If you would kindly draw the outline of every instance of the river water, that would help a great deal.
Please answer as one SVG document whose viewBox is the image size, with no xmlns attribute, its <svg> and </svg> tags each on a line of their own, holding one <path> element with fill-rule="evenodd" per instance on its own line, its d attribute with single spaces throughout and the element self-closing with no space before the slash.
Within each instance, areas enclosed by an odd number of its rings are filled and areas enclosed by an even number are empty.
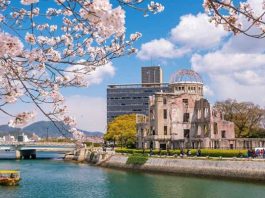
<svg viewBox="0 0 265 198">
<path fill-rule="evenodd" d="M 222 180 L 204 179 L 192 177 L 184 177 L 136 172 L 107 169 L 91 166 L 85 164 L 69 163 L 57 158 L 62 155 L 48 153 L 37 154 L 44 159 L 30 160 L 14 160 L 8 159 L 4 160 L 0 160 L 0 169 L 20 169 L 22 180 L 19 186 L 11 187 L 6 187 L 0 186 L 0 198 L 74 198 L 187 198 L 228 198 L 232 197 L 239 198 L 265 198 L 265 184 L 257 183 L 248 183 Z M 0 153 L 0 157 L 6 157 L 11 155 Z M 51 160 L 46 158 L 51 156 Z"/>
</svg>

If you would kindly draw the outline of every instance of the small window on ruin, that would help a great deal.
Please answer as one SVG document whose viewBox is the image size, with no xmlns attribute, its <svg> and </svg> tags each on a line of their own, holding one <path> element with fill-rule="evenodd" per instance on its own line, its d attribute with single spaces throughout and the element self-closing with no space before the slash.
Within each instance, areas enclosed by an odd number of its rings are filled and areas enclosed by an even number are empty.
<svg viewBox="0 0 265 198">
<path fill-rule="evenodd" d="M 151 127 L 151 131 L 152 135 L 155 135 L 155 128 L 153 127 Z"/>
<path fill-rule="evenodd" d="M 167 135 L 167 126 L 164 126 L 164 135 Z"/>
<path fill-rule="evenodd" d="M 163 104 L 166 105 L 167 103 L 167 99 L 165 98 L 163 98 Z"/>
<path fill-rule="evenodd" d="M 209 110 L 210 109 L 206 108 L 204 110 L 204 117 L 207 118 L 208 116 Z"/>
<path fill-rule="evenodd" d="M 189 113 L 184 113 L 183 116 L 183 120 L 184 124 L 185 122 L 189 122 L 189 117 L 190 117 Z"/>
<path fill-rule="evenodd" d="M 197 135 L 200 136 L 201 134 L 201 126 L 198 126 L 197 131 Z"/>
<path fill-rule="evenodd" d="M 183 103 L 184 107 L 188 107 L 188 99 L 183 99 Z"/>
<path fill-rule="evenodd" d="M 208 136 L 209 132 L 208 134 L 208 126 L 206 125 L 204 125 L 204 135 L 207 136 Z"/>
<path fill-rule="evenodd" d="M 226 131 L 224 130 L 221 132 L 222 138 L 226 138 Z"/>
<path fill-rule="evenodd" d="M 190 130 L 188 129 L 184 129 L 184 138 L 190 138 Z"/>
<path fill-rule="evenodd" d="M 184 90 L 184 85 L 182 88 L 183 92 Z"/>
<path fill-rule="evenodd" d="M 214 124 L 214 134 L 218 134 L 218 125 L 215 121 Z"/>
<path fill-rule="evenodd" d="M 198 109 L 197 112 L 197 118 L 200 119 L 201 117 L 201 109 Z"/>
<path fill-rule="evenodd" d="M 163 114 L 165 120 L 166 118 L 167 120 L 167 110 L 165 108 L 163 113 L 164 115 Z"/>
<path fill-rule="evenodd" d="M 145 129 L 141 128 L 141 136 L 144 136 L 144 130 Z"/>
</svg>

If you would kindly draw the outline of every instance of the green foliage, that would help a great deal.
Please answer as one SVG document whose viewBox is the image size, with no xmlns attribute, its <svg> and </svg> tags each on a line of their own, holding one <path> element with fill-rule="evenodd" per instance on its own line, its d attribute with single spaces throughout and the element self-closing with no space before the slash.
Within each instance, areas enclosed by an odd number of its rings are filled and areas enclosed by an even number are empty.
<svg viewBox="0 0 265 198">
<path fill-rule="evenodd" d="M 238 157 L 242 155 L 245 156 L 247 156 L 247 150 L 230 150 L 212 149 L 201 149 L 201 156 L 207 157 L 205 156 L 214 157 Z M 164 150 L 158 151 L 160 150 L 153 150 L 153 155 L 164 155 L 162 156 L 169 155 L 171 156 L 176 155 L 180 155 L 180 150 L 170 150 L 168 151 Z M 137 154 L 142 154 L 143 152 L 143 150 L 137 149 L 128 149 L 122 148 L 124 149 L 116 149 L 114 150 L 118 153 Z M 191 155 L 194 156 L 196 155 L 196 149 L 191 149 Z M 145 150 L 145 154 L 149 154 L 150 152 L 150 150 Z M 185 155 L 187 153 L 187 149 L 185 149 L 184 151 Z"/>
<path fill-rule="evenodd" d="M 201 149 L 201 152 L 202 156 L 219 157 L 238 157 L 242 155 L 245 156 L 247 156 L 247 150 L 229 150 L 213 149 Z M 194 151 L 192 149 L 192 156 Z M 196 153 L 196 150 L 195 151 Z"/>
<path fill-rule="evenodd" d="M 92 146 L 95 147 L 100 147 L 103 145 L 100 143 L 86 142 L 83 143 L 88 147 Z"/>
<path fill-rule="evenodd" d="M 70 143 L 75 143 L 75 140 L 72 140 L 67 138 L 63 139 L 53 138 L 48 138 L 48 140 L 46 139 L 39 140 L 38 142 L 61 142 L 59 143 L 63 142 Z"/>
<path fill-rule="evenodd" d="M 229 121 L 234 122 L 236 135 L 238 137 L 264 137 L 264 133 L 257 133 L 256 131 L 264 130 L 264 128 L 261 123 L 264 122 L 265 113 L 265 109 L 259 106 L 249 102 L 238 102 L 234 100 L 229 99 L 229 100 L 218 102 L 214 105 L 214 107 L 224 113 L 224 118 Z"/>
<path fill-rule="evenodd" d="M 131 156 L 130 154 L 127 160 L 126 164 L 138 165 L 142 165 L 145 164 L 148 159 L 148 156 L 143 154 L 132 154 Z"/>
<path fill-rule="evenodd" d="M 136 138 L 136 116 L 135 114 L 132 114 L 128 115 L 122 115 L 117 117 L 111 122 L 108 125 L 107 133 L 104 136 L 104 140 L 107 141 L 112 141 L 115 143 L 113 144 L 118 144 L 122 147 L 124 146 L 129 147 L 133 147 L 134 144 L 135 146 Z"/>
</svg>

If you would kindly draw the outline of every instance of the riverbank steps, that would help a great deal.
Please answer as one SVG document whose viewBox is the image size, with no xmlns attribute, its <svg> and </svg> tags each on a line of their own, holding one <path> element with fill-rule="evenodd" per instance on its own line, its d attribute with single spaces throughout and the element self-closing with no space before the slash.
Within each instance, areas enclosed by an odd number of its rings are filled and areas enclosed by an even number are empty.
<svg viewBox="0 0 265 198">
<path fill-rule="evenodd" d="M 126 169 L 165 173 L 180 175 L 195 176 L 209 177 L 220 178 L 227 178 L 231 179 L 260 181 L 265 182 L 265 161 L 261 159 L 253 159 L 230 158 L 199 158 L 193 157 L 193 158 L 159 157 L 149 157 L 145 164 L 141 165 L 135 165 L 127 163 L 128 155 L 122 154 L 118 154 L 113 151 L 108 151 L 104 152 L 100 149 L 83 148 L 79 150 L 74 153 L 70 153 L 65 156 L 65 160 L 74 160 L 74 161 L 91 163 L 99 166 L 111 168 Z"/>
</svg>

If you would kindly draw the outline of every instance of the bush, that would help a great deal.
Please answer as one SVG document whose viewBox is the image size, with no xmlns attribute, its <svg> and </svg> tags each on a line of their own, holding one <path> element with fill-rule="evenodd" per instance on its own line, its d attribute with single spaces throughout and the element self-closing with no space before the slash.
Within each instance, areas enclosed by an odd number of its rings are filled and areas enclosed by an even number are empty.
<svg viewBox="0 0 265 198">
<path fill-rule="evenodd" d="M 142 165 L 145 164 L 148 159 L 148 156 L 143 154 L 132 154 L 131 156 L 130 154 L 127 160 L 126 164 L 138 165 Z"/>
<path fill-rule="evenodd" d="M 93 146 L 96 147 L 100 147 L 103 145 L 100 143 L 96 143 L 88 142 L 84 142 L 84 145 L 85 143 L 87 147 Z"/>
<path fill-rule="evenodd" d="M 242 155 L 245 156 L 247 156 L 247 150 L 228 150 L 212 149 L 202 149 L 201 152 L 202 156 L 218 157 L 222 156 L 220 157 L 238 157 Z"/>
<path fill-rule="evenodd" d="M 247 156 L 247 150 L 230 150 L 212 149 L 201 149 L 201 156 L 218 157 L 234 157 Z M 168 152 L 170 156 L 176 155 L 180 155 L 180 150 L 169 150 L 169 151 L 164 150 L 158 151 L 160 150 L 153 150 L 153 155 L 168 155 Z M 114 150 L 118 153 L 137 154 L 143 154 L 143 150 L 141 149 L 128 149 L 124 148 L 122 149 L 116 149 Z M 196 155 L 197 149 L 190 149 L 191 151 L 191 155 L 194 156 Z M 145 154 L 149 154 L 151 150 L 147 149 L 145 150 Z M 187 153 L 187 149 L 185 149 L 184 152 Z"/>
</svg>

